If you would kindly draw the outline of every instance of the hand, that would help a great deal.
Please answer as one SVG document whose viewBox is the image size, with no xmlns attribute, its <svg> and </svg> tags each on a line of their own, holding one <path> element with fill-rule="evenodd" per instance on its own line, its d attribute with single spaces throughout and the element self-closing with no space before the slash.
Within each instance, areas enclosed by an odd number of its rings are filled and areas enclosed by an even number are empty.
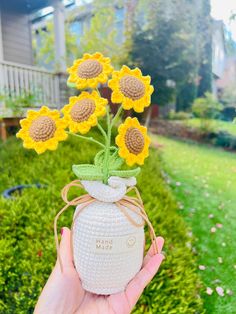
<svg viewBox="0 0 236 314">
<path fill-rule="evenodd" d="M 98 295 L 87 292 L 82 287 L 79 275 L 74 267 L 70 244 L 70 230 L 64 226 L 60 247 L 60 251 L 63 267 L 63 272 L 62 274 L 58 260 L 40 296 L 34 311 L 35 314 L 70 314 L 74 313 L 79 314 L 86 313 L 91 314 L 95 313 L 110 314 L 129 314 L 145 288 L 155 275 L 164 257 L 161 253 L 164 242 L 163 237 L 157 237 L 156 240 L 158 248 L 158 254 L 154 255 L 153 245 L 149 250 L 146 256 L 145 256 L 142 268 L 138 274 L 129 282 L 125 291 L 120 293 L 106 296 Z"/>
</svg>

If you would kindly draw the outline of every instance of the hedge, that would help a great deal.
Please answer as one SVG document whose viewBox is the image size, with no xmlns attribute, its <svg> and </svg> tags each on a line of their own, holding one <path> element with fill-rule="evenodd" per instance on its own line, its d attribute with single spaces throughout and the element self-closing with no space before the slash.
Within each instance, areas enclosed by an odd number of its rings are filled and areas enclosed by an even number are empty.
<svg viewBox="0 0 236 314">
<path fill-rule="evenodd" d="M 71 171 L 71 164 L 81 162 L 91 162 L 96 150 L 95 146 L 72 140 L 63 143 L 55 153 L 48 152 L 39 157 L 32 151 L 23 150 L 21 142 L 13 138 L 0 145 L 0 192 L 7 188 L 20 184 L 40 183 L 45 184 L 45 188 L 39 189 L 33 188 L 24 190 L 21 196 L 16 196 L 15 200 L 0 199 L 0 226 L 1 230 L 0 239 L 0 313 L 15 314 L 32 313 L 37 299 L 42 288 L 46 281 L 55 261 L 56 255 L 53 236 L 53 218 L 63 204 L 59 194 L 62 187 L 71 180 L 75 179 Z M 164 181 L 161 174 L 159 158 L 157 153 L 153 151 L 150 157 L 138 179 L 138 184 L 148 213 L 157 233 L 165 237 L 166 241 L 165 248 L 166 258 L 158 274 L 152 282 L 146 289 L 133 313 L 189 313 L 204 313 L 200 296 L 201 283 L 196 273 L 195 258 L 190 248 L 190 240 L 186 226 L 182 219 L 177 213 L 177 207 L 176 202 Z M 73 208 L 61 218 L 60 226 L 69 226 L 72 219 Z"/>
</svg>

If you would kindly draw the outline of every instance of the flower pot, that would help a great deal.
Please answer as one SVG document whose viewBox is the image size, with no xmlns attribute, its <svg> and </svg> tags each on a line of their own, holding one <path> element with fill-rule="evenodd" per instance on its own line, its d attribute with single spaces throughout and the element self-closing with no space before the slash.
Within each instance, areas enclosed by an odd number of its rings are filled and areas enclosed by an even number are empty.
<svg viewBox="0 0 236 314">
<path fill-rule="evenodd" d="M 136 184 L 135 178 L 123 179 L 116 177 L 111 177 L 106 185 L 98 181 L 81 181 L 84 188 L 95 200 L 90 204 L 85 207 L 81 204 L 77 206 L 74 216 L 73 229 L 73 250 L 75 267 L 79 274 L 81 279 L 83 288 L 88 291 L 93 293 L 105 295 L 112 294 L 124 291 L 128 283 L 139 271 L 142 265 L 144 249 L 144 229 L 142 225 L 142 219 L 138 214 L 123 206 L 126 212 L 135 223 L 141 225 L 139 227 L 130 221 L 120 208 L 118 203 L 125 195 L 128 187 Z"/>
</svg>

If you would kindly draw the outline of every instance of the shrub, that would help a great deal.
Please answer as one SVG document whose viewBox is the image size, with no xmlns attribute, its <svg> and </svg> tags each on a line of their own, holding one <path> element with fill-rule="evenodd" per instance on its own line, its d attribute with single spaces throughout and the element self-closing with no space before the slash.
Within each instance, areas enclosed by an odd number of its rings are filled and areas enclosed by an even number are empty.
<svg viewBox="0 0 236 314">
<path fill-rule="evenodd" d="M 214 96 L 214 95 L 208 92 L 205 95 L 205 97 L 199 98 L 197 98 L 194 102 L 192 106 L 192 111 L 195 116 L 202 119 L 213 119 L 218 117 L 220 113 L 223 108 L 222 104 L 220 104 Z"/>
<path fill-rule="evenodd" d="M 168 119 L 173 120 L 186 120 L 192 118 L 192 114 L 187 112 L 181 111 L 176 112 L 173 110 L 172 110 L 169 112 Z"/>
<path fill-rule="evenodd" d="M 233 135 L 225 131 L 221 131 L 217 133 L 216 137 L 213 142 L 216 146 L 218 146 L 231 149 L 236 149 L 236 136 Z"/>
<path fill-rule="evenodd" d="M 222 104 L 219 103 L 213 94 L 212 94 L 208 92 L 206 94 L 205 92 L 205 97 L 199 98 L 197 98 L 194 102 L 192 106 L 192 111 L 195 116 L 199 118 L 200 118 L 200 129 L 202 133 L 204 133 L 213 132 L 215 127 L 213 122 L 212 119 L 219 118 L 221 112 L 223 108 Z"/>
<path fill-rule="evenodd" d="M 24 191 L 21 197 L 11 200 L 0 199 L 0 223 L 1 227 L 0 248 L 0 313 L 15 314 L 32 313 L 40 291 L 46 281 L 55 261 L 56 253 L 53 236 L 53 219 L 63 204 L 60 195 L 60 191 L 65 184 L 74 179 L 71 169 L 71 164 L 79 162 L 90 162 L 95 152 L 96 147 L 80 142 L 71 140 L 62 144 L 56 152 L 47 152 L 41 156 L 37 156 L 34 152 L 24 150 L 21 146 L 22 144 L 14 139 L 9 139 L 6 144 L 0 144 L 1 175 L 0 186 L 0 191 L 15 185 L 23 183 L 32 183 L 39 182 L 48 186 L 43 189 L 29 189 Z M 163 235 L 166 239 L 165 250 L 166 258 L 158 274 L 146 289 L 133 313 L 179 313 L 183 314 L 198 313 L 203 313 L 202 306 L 202 301 L 199 297 L 199 291 L 200 283 L 195 271 L 196 267 L 193 254 L 186 244 L 190 242 L 187 232 L 185 223 L 177 213 L 176 201 L 172 196 L 161 175 L 159 159 L 157 153 L 153 151 L 139 178 L 138 183 L 147 211 L 157 233 Z M 59 227 L 66 225 L 69 226 L 72 220 L 73 208 L 61 218 Z"/>
<path fill-rule="evenodd" d="M 5 93 L 0 94 L 0 102 L 4 102 L 6 109 L 9 109 L 11 113 L 15 116 L 22 116 L 23 113 L 25 108 L 33 108 L 38 101 L 38 96 L 35 95 L 40 93 L 39 92 L 41 91 L 37 91 L 37 93 L 27 92 L 23 90 L 21 90 L 20 95 L 14 97 L 8 94 L 7 92 Z"/>
</svg>

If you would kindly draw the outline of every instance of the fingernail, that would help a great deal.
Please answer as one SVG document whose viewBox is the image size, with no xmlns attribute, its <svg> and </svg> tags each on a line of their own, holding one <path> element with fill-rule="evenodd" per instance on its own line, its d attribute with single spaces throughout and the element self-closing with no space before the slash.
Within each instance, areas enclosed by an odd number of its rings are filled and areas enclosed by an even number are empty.
<svg viewBox="0 0 236 314">
<path fill-rule="evenodd" d="M 63 228 L 61 228 L 61 232 L 60 230 L 61 235 L 63 235 Z"/>
<path fill-rule="evenodd" d="M 165 257 L 166 258 L 164 254 L 164 252 L 163 252 L 159 255 L 162 255 L 164 261 Z"/>
</svg>

